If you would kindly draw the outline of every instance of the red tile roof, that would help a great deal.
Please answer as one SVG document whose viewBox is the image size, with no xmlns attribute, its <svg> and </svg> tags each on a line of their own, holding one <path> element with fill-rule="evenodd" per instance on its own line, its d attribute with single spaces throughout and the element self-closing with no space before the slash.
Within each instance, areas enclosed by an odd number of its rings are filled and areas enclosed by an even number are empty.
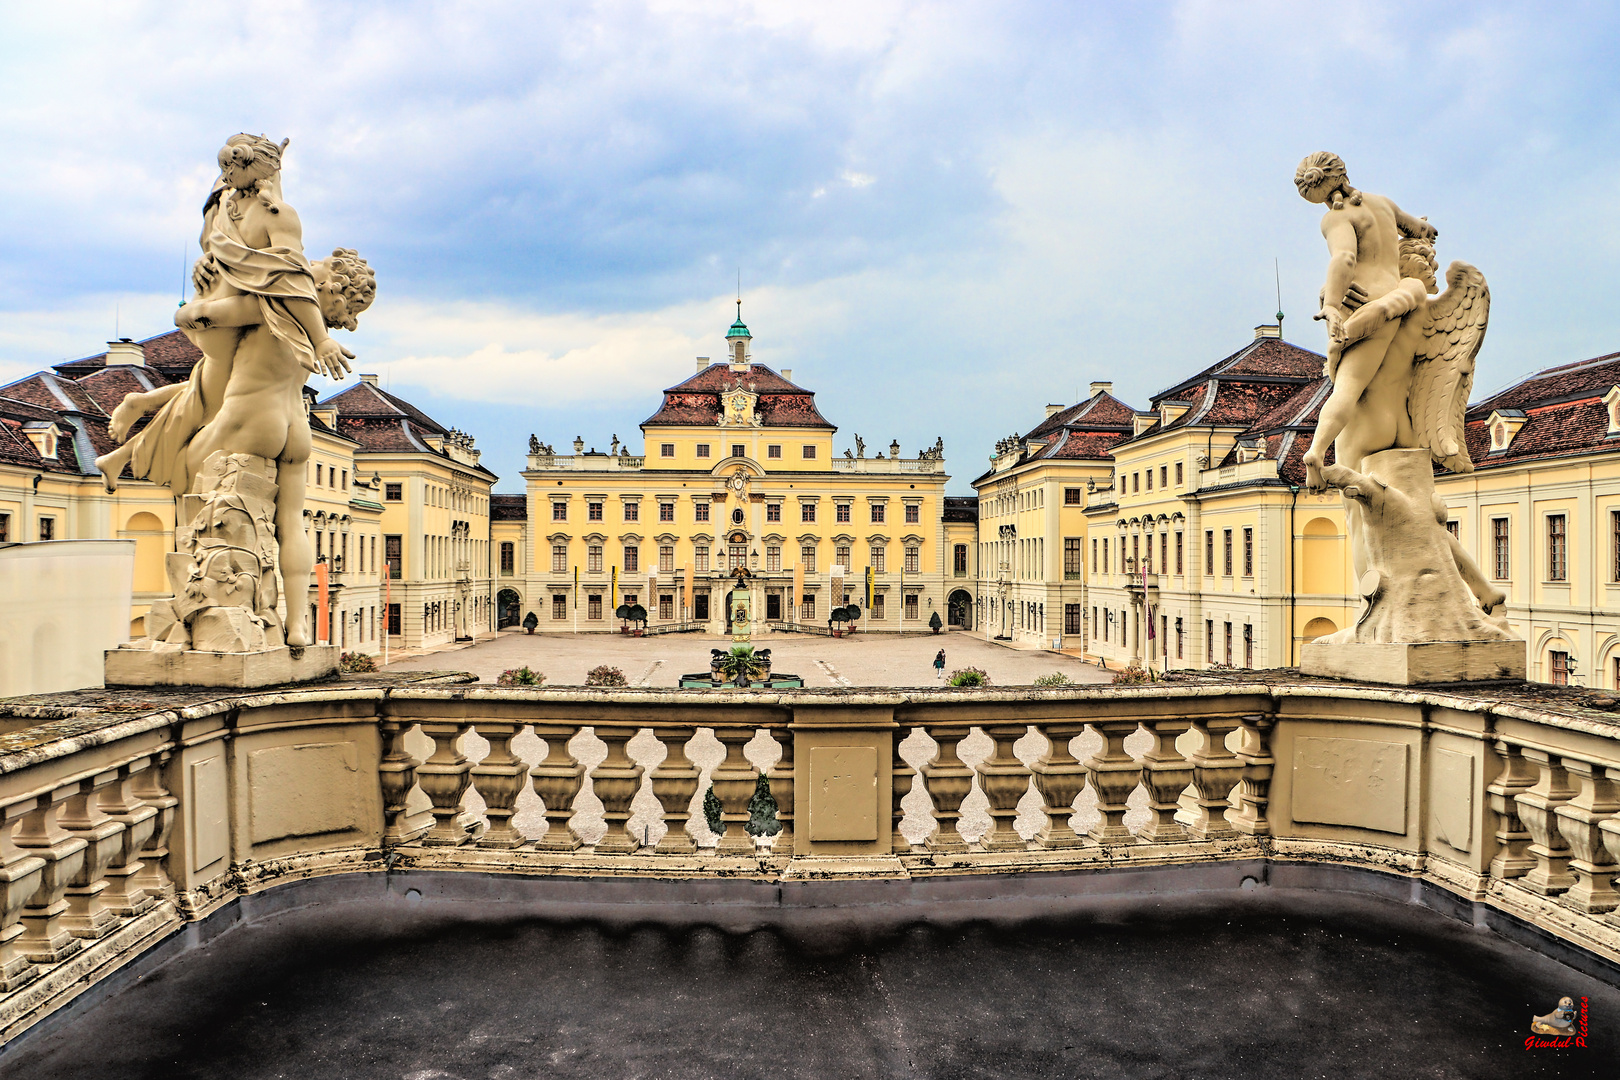
<svg viewBox="0 0 1620 1080">
<path fill-rule="evenodd" d="M 490 508 L 492 521 L 527 521 L 527 496 L 522 494 L 492 494 Z"/>
<path fill-rule="evenodd" d="M 717 424 L 722 413 L 721 395 L 740 386 L 758 395 L 758 417 L 762 426 L 837 429 L 818 412 L 813 393 L 792 383 L 764 365 L 751 364 L 746 372 L 733 372 L 727 363 L 716 363 L 664 391 L 664 399 L 659 409 L 640 425 L 709 426 Z"/>
<path fill-rule="evenodd" d="M 1620 435 L 1608 435 L 1608 411 L 1602 399 L 1620 380 L 1620 352 L 1548 369 L 1536 374 L 1469 407 L 1465 431 L 1468 448 L 1477 470 L 1498 468 L 1528 460 L 1620 451 Z M 1503 451 L 1491 453 L 1487 418 L 1495 411 L 1520 411 L 1526 420 Z"/>
<path fill-rule="evenodd" d="M 146 367 L 157 370 L 170 382 L 186 378 L 195 362 L 201 358 L 201 351 L 178 329 L 139 341 L 144 355 Z M 106 352 L 97 354 L 54 366 L 54 370 L 69 378 L 78 379 L 106 366 Z"/>
</svg>

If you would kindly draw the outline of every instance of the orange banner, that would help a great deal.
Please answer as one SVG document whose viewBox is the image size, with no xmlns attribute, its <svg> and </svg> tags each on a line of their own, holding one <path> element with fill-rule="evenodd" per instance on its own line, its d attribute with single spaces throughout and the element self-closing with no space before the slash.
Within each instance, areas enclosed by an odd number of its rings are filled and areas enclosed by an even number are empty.
<svg viewBox="0 0 1620 1080">
<path fill-rule="evenodd" d="M 331 635 L 329 605 L 329 564 L 323 561 L 316 564 L 316 580 L 318 597 L 315 641 L 331 644 Z"/>
</svg>

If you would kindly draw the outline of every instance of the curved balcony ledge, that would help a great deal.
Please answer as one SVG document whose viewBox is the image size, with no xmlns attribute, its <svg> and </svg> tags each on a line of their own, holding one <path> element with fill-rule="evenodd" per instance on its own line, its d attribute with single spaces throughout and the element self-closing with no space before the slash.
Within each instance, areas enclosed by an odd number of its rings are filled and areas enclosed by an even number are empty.
<svg viewBox="0 0 1620 1080">
<path fill-rule="evenodd" d="M 822 908 L 861 907 L 880 922 L 974 911 L 996 917 L 1035 905 L 1254 889 L 1344 889 L 1420 904 L 1511 938 L 1607 982 L 1620 985 L 1620 724 L 1586 697 L 1526 685 L 1419 691 L 1343 684 L 1280 673 L 1228 673 L 1145 687 L 744 691 L 722 695 L 651 689 L 497 689 L 445 671 L 231 695 L 208 691 L 90 691 L 0 703 L 0 1037 L 11 1039 L 87 992 L 103 996 L 161 957 L 247 915 L 313 897 L 417 896 L 646 912 L 684 907 L 790 921 Z M 781 831 L 772 839 L 745 832 L 759 775 L 774 794 Z M 722 834 L 712 834 L 696 810 L 706 776 L 721 804 Z"/>
</svg>

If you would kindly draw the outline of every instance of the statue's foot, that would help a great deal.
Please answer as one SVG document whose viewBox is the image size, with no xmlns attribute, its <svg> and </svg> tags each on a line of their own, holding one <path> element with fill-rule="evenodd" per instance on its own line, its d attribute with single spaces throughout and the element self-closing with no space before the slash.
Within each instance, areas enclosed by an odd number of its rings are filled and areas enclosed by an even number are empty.
<svg viewBox="0 0 1620 1080">
<path fill-rule="evenodd" d="M 289 624 L 286 631 L 285 640 L 288 647 L 295 648 L 303 648 L 313 644 L 313 637 L 305 626 Z"/>
<path fill-rule="evenodd" d="M 114 410 L 109 419 L 109 432 L 115 441 L 121 444 L 126 440 L 133 425 L 146 414 L 140 407 L 131 401 L 137 395 L 128 395 Z"/>
<path fill-rule="evenodd" d="M 95 463 L 98 469 L 102 473 L 105 490 L 109 493 L 115 492 L 117 488 L 117 474 L 122 470 L 122 463 L 113 463 L 112 458 L 116 455 L 108 454 L 97 458 Z"/>
</svg>

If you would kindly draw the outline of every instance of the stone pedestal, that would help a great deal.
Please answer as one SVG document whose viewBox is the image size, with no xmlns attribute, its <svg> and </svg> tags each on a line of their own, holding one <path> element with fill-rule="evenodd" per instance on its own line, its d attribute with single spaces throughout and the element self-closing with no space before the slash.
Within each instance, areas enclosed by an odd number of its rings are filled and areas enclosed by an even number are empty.
<svg viewBox="0 0 1620 1080">
<path fill-rule="evenodd" d="M 109 687 L 192 686 L 252 688 L 313 681 L 337 674 L 340 649 L 332 645 L 316 645 L 297 650 L 284 646 L 252 652 L 228 653 L 195 651 L 157 651 L 142 649 L 115 649 L 106 651 L 105 684 Z"/>
<path fill-rule="evenodd" d="M 1525 679 L 1528 649 L 1524 640 L 1500 640 L 1496 641 L 1443 641 L 1412 643 L 1342 642 L 1309 642 L 1301 648 L 1300 673 L 1304 674 L 1406 686 L 1434 683 Z"/>
</svg>

